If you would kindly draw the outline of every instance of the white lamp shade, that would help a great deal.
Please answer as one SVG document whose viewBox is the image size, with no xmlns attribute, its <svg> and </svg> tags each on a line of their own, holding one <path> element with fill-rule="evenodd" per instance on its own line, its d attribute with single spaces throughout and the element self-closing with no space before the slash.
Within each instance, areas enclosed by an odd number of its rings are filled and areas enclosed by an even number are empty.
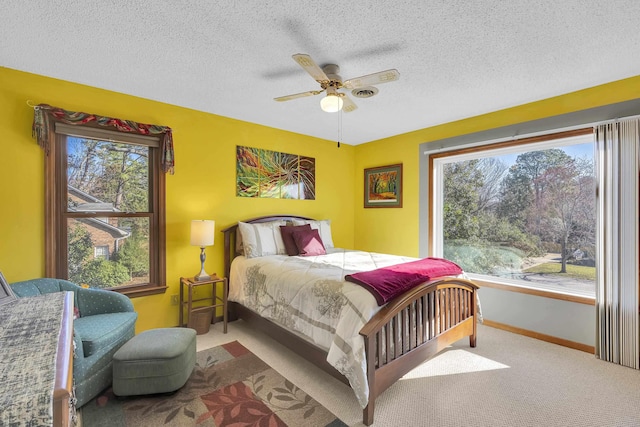
<svg viewBox="0 0 640 427">
<path fill-rule="evenodd" d="M 320 102 L 322 110 L 326 112 L 337 112 L 341 110 L 343 106 L 343 102 L 342 98 L 334 94 L 328 94 L 323 98 L 322 98 Z"/>
<path fill-rule="evenodd" d="M 194 246 L 204 247 L 213 245 L 214 241 L 215 221 L 211 220 L 192 220 L 191 225 L 191 233 L 190 244 Z"/>
</svg>

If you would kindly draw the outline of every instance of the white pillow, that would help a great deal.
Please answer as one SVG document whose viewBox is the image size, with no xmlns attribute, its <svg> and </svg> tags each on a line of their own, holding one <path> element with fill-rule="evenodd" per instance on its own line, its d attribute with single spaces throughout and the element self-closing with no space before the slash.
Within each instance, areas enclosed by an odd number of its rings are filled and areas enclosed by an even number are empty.
<svg viewBox="0 0 640 427">
<path fill-rule="evenodd" d="M 240 229 L 239 226 L 236 230 L 235 249 L 235 254 L 238 255 L 244 255 L 244 249 L 243 245 L 242 234 L 240 233 Z M 260 224 L 268 224 L 272 222 L 276 222 L 279 224 L 281 223 L 281 219 L 276 221 L 264 222 Z M 249 223 L 244 223 L 247 224 Z"/>
<path fill-rule="evenodd" d="M 238 226 L 242 239 L 242 245 L 244 250 L 244 254 L 247 258 L 251 258 L 272 255 L 287 255 L 280 229 L 280 225 L 286 225 L 286 221 L 272 221 L 264 223 L 250 223 L 239 222 Z"/>
<path fill-rule="evenodd" d="M 306 220 L 292 219 L 293 225 L 299 226 L 300 225 L 309 224 L 312 229 L 318 229 L 320 237 L 326 249 L 334 248 L 334 244 L 332 239 L 331 226 L 331 220 Z"/>
</svg>

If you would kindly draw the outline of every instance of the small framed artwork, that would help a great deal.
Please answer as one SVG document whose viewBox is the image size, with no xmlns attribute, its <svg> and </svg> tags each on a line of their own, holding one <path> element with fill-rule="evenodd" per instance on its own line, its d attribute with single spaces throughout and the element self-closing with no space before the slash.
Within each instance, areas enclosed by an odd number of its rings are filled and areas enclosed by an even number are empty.
<svg viewBox="0 0 640 427">
<path fill-rule="evenodd" d="M 402 164 L 391 165 L 364 169 L 364 208 L 402 208 Z"/>
<path fill-rule="evenodd" d="M 17 299 L 10 286 L 0 271 L 0 305 L 11 302 Z"/>
</svg>

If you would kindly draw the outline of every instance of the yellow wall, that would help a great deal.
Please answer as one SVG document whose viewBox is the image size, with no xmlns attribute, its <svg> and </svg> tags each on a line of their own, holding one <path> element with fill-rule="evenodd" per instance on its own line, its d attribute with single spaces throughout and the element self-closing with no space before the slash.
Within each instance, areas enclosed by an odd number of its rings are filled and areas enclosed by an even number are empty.
<svg viewBox="0 0 640 427">
<path fill-rule="evenodd" d="M 166 230 L 168 290 L 165 294 L 132 299 L 139 316 L 136 330 L 174 326 L 178 323 L 177 306 L 171 306 L 170 297 L 179 293 L 179 277 L 193 275 L 199 271 L 199 249 L 189 245 L 189 228 L 191 219 L 215 219 L 217 231 L 239 220 L 270 214 L 287 213 L 332 220 L 333 239 L 337 246 L 352 247 L 354 242 L 353 220 L 354 216 L 354 147 L 344 145 L 337 149 L 335 142 L 314 138 L 126 95 L 0 67 L 0 130 L 2 137 L 2 150 L 0 157 L 0 198 L 5 204 L 0 211 L 0 228 L 2 239 L 0 247 L 0 268 L 9 282 L 41 277 L 44 273 L 43 225 L 44 219 L 44 154 L 31 136 L 32 109 L 25 102 L 44 103 L 75 111 L 81 111 L 142 122 L 169 126 L 173 129 L 176 164 L 175 174 L 167 176 Z M 239 198 L 235 196 L 235 145 L 243 145 L 308 156 L 316 158 L 316 201 Z M 207 248 L 206 271 L 223 274 L 222 233 L 217 232 L 215 246 Z"/>
<path fill-rule="evenodd" d="M 369 251 L 389 253 L 419 257 L 419 146 L 423 143 L 529 121 L 640 98 L 640 75 L 607 84 L 520 106 L 412 132 L 356 146 L 355 161 L 355 248 Z M 403 162 L 403 208 L 363 208 L 364 168 L 394 164 Z"/>
<path fill-rule="evenodd" d="M 178 277 L 195 274 L 199 269 L 199 249 L 189 246 L 189 224 L 191 219 L 215 219 L 217 231 L 241 219 L 276 213 L 289 213 L 332 220 L 333 235 L 336 246 L 412 256 L 418 256 L 419 174 L 419 145 L 426 142 L 624 101 L 640 97 L 640 76 L 480 116 L 400 135 L 354 147 L 344 145 L 338 149 L 333 141 L 327 141 L 139 98 L 0 67 L 0 130 L 2 134 L 2 149 L 0 160 L 0 196 L 6 205 L 0 211 L 0 269 L 10 282 L 38 277 L 44 275 L 43 230 L 43 153 L 31 136 L 32 109 L 25 102 L 46 103 L 68 109 L 169 126 L 174 130 L 176 162 L 176 174 L 167 178 L 167 294 L 133 299 L 139 315 L 137 330 L 177 325 L 177 307 L 170 304 L 170 296 L 178 293 Z M 310 156 L 316 159 L 316 201 L 236 198 L 235 193 L 235 145 L 243 145 Z M 363 209 L 363 169 L 403 162 L 403 208 Z M 216 245 L 207 249 L 206 271 L 222 273 L 223 267 L 222 233 L 216 233 Z"/>
</svg>

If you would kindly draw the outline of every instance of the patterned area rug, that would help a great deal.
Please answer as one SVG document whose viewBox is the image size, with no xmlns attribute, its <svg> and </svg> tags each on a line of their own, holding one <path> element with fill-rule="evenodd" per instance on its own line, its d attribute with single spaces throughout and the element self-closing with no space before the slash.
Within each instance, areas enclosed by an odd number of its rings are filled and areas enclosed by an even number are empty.
<svg viewBox="0 0 640 427">
<path fill-rule="evenodd" d="M 81 408 L 82 427 L 145 426 L 293 426 L 347 426 L 342 421 L 299 388 L 282 376 L 238 342 L 233 342 L 198 352 L 196 366 L 190 378 L 184 387 L 171 395 L 142 396 L 119 399 L 115 397 L 110 389 Z"/>
</svg>

